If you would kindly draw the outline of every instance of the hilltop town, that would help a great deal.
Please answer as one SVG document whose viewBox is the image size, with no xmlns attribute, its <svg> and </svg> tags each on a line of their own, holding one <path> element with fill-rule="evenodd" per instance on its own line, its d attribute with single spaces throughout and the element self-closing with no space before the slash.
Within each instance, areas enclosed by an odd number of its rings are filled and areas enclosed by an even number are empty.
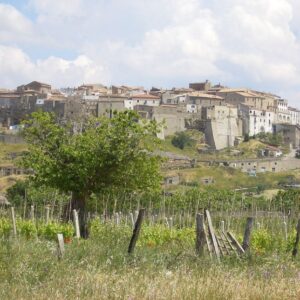
<svg viewBox="0 0 300 300">
<path fill-rule="evenodd" d="M 149 91 L 142 87 L 122 86 L 113 86 L 108 87 L 101 84 L 84 84 L 75 88 L 68 88 L 54 89 L 48 84 L 35 81 L 18 87 L 14 90 L 0 89 L 0 123 L 2 127 L 1 141 L 15 140 L 18 138 L 10 134 L 18 131 L 20 123 L 32 112 L 40 110 L 55 113 L 59 121 L 63 123 L 69 121 L 74 124 L 74 130 L 80 131 L 82 121 L 90 116 L 111 116 L 114 111 L 135 110 L 142 118 L 164 122 L 165 126 L 159 134 L 159 138 L 163 140 L 180 132 L 193 131 L 202 133 L 202 147 L 197 152 L 204 154 L 196 160 L 189 157 L 168 152 L 163 153 L 169 160 L 168 169 L 182 169 L 194 167 L 200 164 L 223 166 L 238 169 L 251 175 L 268 171 L 273 172 L 279 172 L 300 168 L 300 160 L 295 158 L 296 151 L 300 145 L 300 110 L 289 106 L 288 101 L 274 94 L 243 88 L 231 88 L 219 84 L 213 85 L 207 79 L 205 82 L 191 83 L 185 88 L 162 89 L 153 87 Z M 282 149 L 270 144 L 260 147 L 260 154 L 254 157 L 236 157 L 241 152 L 238 147 L 245 141 L 262 133 L 281 134 L 284 146 L 289 150 L 283 153 Z M 235 149 L 234 159 L 227 159 L 205 158 L 205 153 L 221 153 L 226 149 Z M 20 169 L 0 165 L 0 173 L 8 175 L 23 173 Z M 167 177 L 167 183 L 174 184 L 179 180 L 177 175 Z M 210 183 L 214 179 L 204 178 L 205 183 Z"/>
<path fill-rule="evenodd" d="M 3 127 L 14 128 L 30 113 L 39 110 L 54 112 L 61 121 L 68 120 L 79 120 L 90 115 L 97 116 L 108 115 L 115 111 L 120 111 L 128 109 L 137 111 L 142 117 L 159 121 L 165 120 L 166 127 L 159 137 L 163 139 L 167 136 L 188 129 L 196 129 L 202 131 L 205 135 L 206 144 L 212 149 L 218 150 L 236 145 L 247 136 L 251 137 L 263 132 L 268 133 L 281 132 L 284 136 L 284 140 L 295 148 L 299 147 L 300 110 L 289 106 L 287 101 L 279 96 L 263 92 L 240 88 L 229 88 L 219 84 L 213 85 L 208 81 L 201 83 L 191 83 L 188 88 L 159 89 L 154 87 L 150 90 L 146 90 L 142 87 L 116 86 L 107 87 L 100 84 L 84 84 L 76 88 L 66 88 L 58 90 L 52 89 L 51 85 L 34 81 L 28 84 L 19 86 L 14 90 L 0 89 L 0 123 Z"/>
</svg>

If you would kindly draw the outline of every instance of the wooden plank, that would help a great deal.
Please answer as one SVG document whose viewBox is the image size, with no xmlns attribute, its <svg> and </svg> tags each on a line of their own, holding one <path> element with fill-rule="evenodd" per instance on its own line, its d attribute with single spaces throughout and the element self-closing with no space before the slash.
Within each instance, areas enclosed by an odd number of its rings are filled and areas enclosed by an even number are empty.
<svg viewBox="0 0 300 300">
<path fill-rule="evenodd" d="M 214 228 L 213 227 L 212 222 L 209 211 L 207 210 L 205 210 L 205 212 L 208 224 L 208 227 L 212 242 L 215 253 L 218 260 L 219 262 L 220 258 L 220 252 L 216 239 L 214 232 Z"/>
<path fill-rule="evenodd" d="M 140 209 L 138 215 L 137 220 L 136 220 L 132 236 L 128 249 L 128 253 L 131 254 L 133 252 L 138 238 L 142 223 L 144 217 L 145 209 Z"/>
<path fill-rule="evenodd" d="M 223 244 L 222 246 L 221 241 L 216 233 L 215 232 L 215 236 L 220 252 L 220 254 L 223 256 L 225 256 L 225 252 L 223 250 Z"/>
<path fill-rule="evenodd" d="M 206 237 L 204 229 L 204 218 L 203 214 L 197 213 L 196 218 L 196 251 L 199 255 L 203 255 L 204 253 L 204 248 L 206 240 Z"/>
<path fill-rule="evenodd" d="M 228 243 L 228 244 L 233 252 L 236 256 L 240 256 L 239 255 L 235 247 L 233 246 L 231 241 L 228 236 L 224 233 L 223 234 L 226 239 Z"/>
<path fill-rule="evenodd" d="M 212 247 L 208 236 L 207 231 L 205 227 L 205 224 L 204 226 L 205 238 L 208 251 L 211 258 L 212 258 Z"/>
<path fill-rule="evenodd" d="M 232 233 L 231 232 L 227 232 L 227 234 L 233 244 L 236 248 L 239 254 L 244 254 L 245 252 L 241 245 L 240 244 L 236 239 Z"/>
<path fill-rule="evenodd" d="M 253 227 L 254 219 L 253 217 L 248 217 L 245 229 L 243 241 L 242 246 L 245 252 L 246 251 L 248 250 L 250 246 L 250 242 L 251 232 Z"/>
<path fill-rule="evenodd" d="M 230 255 L 232 251 L 231 246 L 230 248 L 230 243 L 228 241 L 225 236 L 224 231 L 221 230 L 220 232 L 220 236 L 223 242 L 224 247 L 225 247 L 227 254 Z"/>
</svg>

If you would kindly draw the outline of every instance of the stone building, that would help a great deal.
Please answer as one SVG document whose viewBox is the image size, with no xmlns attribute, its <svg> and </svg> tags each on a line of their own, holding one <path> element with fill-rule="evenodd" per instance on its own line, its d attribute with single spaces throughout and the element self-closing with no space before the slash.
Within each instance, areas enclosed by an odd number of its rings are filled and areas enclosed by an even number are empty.
<svg viewBox="0 0 300 300">
<path fill-rule="evenodd" d="M 17 92 L 22 93 L 26 92 L 27 91 L 33 91 L 38 93 L 42 95 L 46 95 L 50 93 L 51 93 L 51 85 L 44 83 L 43 83 L 36 81 L 32 81 L 31 83 L 24 85 L 18 86 L 17 88 Z"/>
<path fill-rule="evenodd" d="M 189 88 L 193 89 L 197 91 L 207 91 L 211 89 L 211 85 L 210 81 L 206 80 L 205 82 L 191 83 L 189 84 Z"/>
<path fill-rule="evenodd" d="M 238 113 L 237 108 L 233 106 L 222 105 L 207 107 L 202 109 L 202 114 L 200 124 L 200 130 L 205 133 L 205 138 L 206 142 L 212 149 L 219 150 L 228 147 L 234 146 L 237 139 L 242 136 L 242 122 L 238 117 Z"/>
<path fill-rule="evenodd" d="M 276 133 L 280 133 L 283 135 L 283 139 L 285 144 L 290 145 L 295 149 L 296 149 L 300 148 L 300 125 L 284 124 L 278 124 L 274 125 L 274 132 Z"/>
<path fill-rule="evenodd" d="M 164 122 L 164 127 L 157 137 L 163 139 L 167 136 L 175 134 L 177 132 L 184 131 L 186 128 L 186 123 L 187 113 L 179 107 L 174 105 L 149 106 L 143 105 L 139 105 L 134 108 L 143 118 L 151 120 L 155 120 L 160 123 L 160 122 Z"/>
</svg>

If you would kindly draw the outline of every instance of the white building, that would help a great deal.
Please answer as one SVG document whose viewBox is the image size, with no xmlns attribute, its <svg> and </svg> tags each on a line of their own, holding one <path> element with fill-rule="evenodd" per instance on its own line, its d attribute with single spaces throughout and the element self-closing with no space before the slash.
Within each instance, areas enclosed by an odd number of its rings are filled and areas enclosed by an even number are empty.
<svg viewBox="0 0 300 300">
<path fill-rule="evenodd" d="M 294 125 L 300 124 L 300 111 L 297 109 L 296 108 L 288 107 L 288 111 L 290 116 L 290 122 L 293 126 Z"/>
<path fill-rule="evenodd" d="M 140 94 L 138 95 L 134 95 L 124 100 L 124 105 L 126 109 L 133 110 L 135 106 L 139 105 L 154 106 L 159 106 L 160 104 L 160 97 L 148 94 Z"/>
<path fill-rule="evenodd" d="M 249 134 L 249 136 L 253 136 L 259 133 L 264 132 L 268 133 L 266 132 L 272 133 L 273 131 L 273 126 L 275 119 L 275 112 L 271 111 L 260 110 L 253 107 L 245 106 L 247 105 L 242 105 L 241 107 L 241 111 L 243 122 L 243 128 L 244 134 Z"/>
</svg>

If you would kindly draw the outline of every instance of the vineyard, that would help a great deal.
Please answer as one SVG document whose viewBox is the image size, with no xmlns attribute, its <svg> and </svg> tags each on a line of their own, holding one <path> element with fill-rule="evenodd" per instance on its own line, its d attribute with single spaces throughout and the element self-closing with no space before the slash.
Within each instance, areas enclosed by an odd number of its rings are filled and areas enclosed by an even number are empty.
<svg viewBox="0 0 300 300">
<path fill-rule="evenodd" d="M 77 237 L 73 213 L 69 213 L 69 222 L 62 218 L 63 204 L 58 201 L 53 205 L 44 201 L 33 203 L 28 198 L 28 203 L 14 208 L 4 206 L 0 211 L 0 234 L 1 238 L 0 257 L 1 299 L 65 299 L 69 298 L 92 299 L 167 299 L 294 299 L 299 298 L 299 259 L 297 255 L 293 257 L 292 252 L 295 245 L 298 211 L 289 209 L 289 205 L 298 206 L 292 201 L 297 201 L 298 195 L 293 198 L 291 192 L 282 193 L 271 203 L 265 203 L 261 200 L 247 198 L 237 195 L 235 200 L 229 192 L 211 192 L 194 197 L 187 195 L 181 197 L 182 207 L 176 198 L 161 197 L 157 202 L 147 199 L 148 203 L 134 252 L 128 255 L 128 248 L 138 216 L 138 210 L 144 200 L 140 198 L 136 199 L 132 196 L 127 207 L 117 211 L 118 204 L 113 195 L 99 207 L 90 211 L 88 220 L 89 238 L 85 240 Z M 240 244 L 242 244 L 247 218 L 252 215 L 254 221 L 250 239 L 250 248 L 242 256 L 228 255 L 219 261 L 210 257 L 206 249 L 202 256 L 195 250 L 196 236 L 196 212 L 203 213 L 203 205 L 210 205 L 213 229 L 232 232 Z M 64 237 L 63 254 L 59 250 L 58 234 Z M 291 203 L 280 203 L 289 193 Z M 218 197 L 226 199 L 226 195 L 233 203 L 218 201 Z M 106 204 L 113 202 L 112 207 Z"/>
</svg>

